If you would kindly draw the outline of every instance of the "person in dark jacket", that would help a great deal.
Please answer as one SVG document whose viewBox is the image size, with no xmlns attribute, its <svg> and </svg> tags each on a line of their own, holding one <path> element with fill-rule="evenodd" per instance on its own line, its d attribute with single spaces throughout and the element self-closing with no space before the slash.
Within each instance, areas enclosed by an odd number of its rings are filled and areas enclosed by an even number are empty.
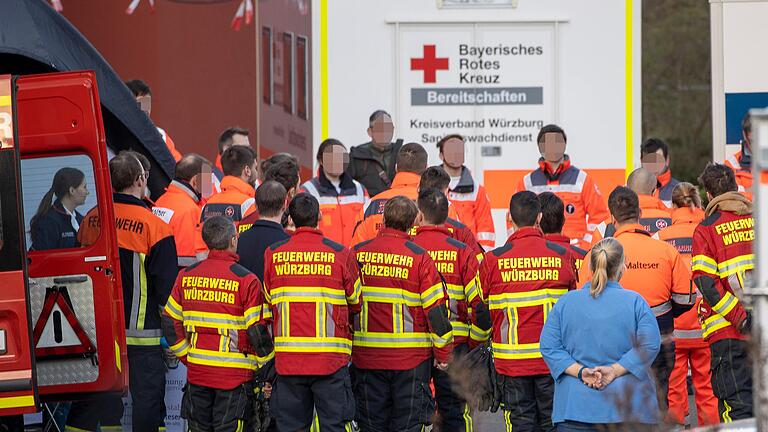
<svg viewBox="0 0 768 432">
<path fill-rule="evenodd" d="M 281 219 L 286 207 L 287 192 L 284 186 L 275 181 L 266 181 L 257 189 L 255 200 L 260 218 L 253 223 L 251 227 L 242 233 L 239 238 L 237 252 L 240 258 L 239 264 L 255 274 L 262 282 L 264 274 L 264 253 L 269 246 L 290 237 L 285 231 L 281 223 Z"/>
<path fill-rule="evenodd" d="M 370 142 L 350 148 L 348 173 L 367 189 L 370 196 L 374 196 L 389 188 L 396 172 L 395 167 L 396 157 L 404 140 L 399 139 L 392 143 L 394 128 L 390 114 L 382 110 L 376 110 L 369 118 L 369 127 L 366 131 L 371 138 Z"/>
<path fill-rule="evenodd" d="M 76 211 L 76 208 L 84 204 L 89 193 L 87 187 L 84 173 L 77 168 L 65 167 L 58 170 L 54 176 L 52 185 L 40 202 L 38 209 L 30 224 L 30 230 L 32 243 L 31 250 L 44 250 L 70 248 L 75 248 L 81 246 L 76 236 L 83 219 L 83 215 Z"/>
</svg>

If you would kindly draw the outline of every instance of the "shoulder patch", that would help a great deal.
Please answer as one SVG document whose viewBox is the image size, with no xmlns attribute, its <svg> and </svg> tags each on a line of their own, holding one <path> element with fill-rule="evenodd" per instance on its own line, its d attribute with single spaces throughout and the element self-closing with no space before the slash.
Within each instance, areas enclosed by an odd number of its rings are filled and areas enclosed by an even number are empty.
<svg viewBox="0 0 768 432">
<path fill-rule="evenodd" d="M 192 270 L 201 264 L 204 261 L 197 261 L 199 262 L 195 262 L 195 263 L 188 266 L 183 269 L 184 272 L 188 272 Z"/>
<path fill-rule="evenodd" d="M 552 250 L 561 255 L 566 255 L 567 251 L 564 247 L 555 243 L 548 241 L 546 241 L 546 246 L 551 250 Z"/>
<path fill-rule="evenodd" d="M 468 246 L 464 243 L 459 241 L 451 237 L 446 237 L 446 241 L 451 245 L 460 249 L 464 249 Z"/>
<path fill-rule="evenodd" d="M 513 242 L 512 244 L 511 242 L 504 245 L 493 250 L 492 252 L 494 256 L 498 257 L 505 253 L 513 248 Z"/>
<path fill-rule="evenodd" d="M 366 240 L 355 245 L 353 247 L 354 250 L 357 250 L 362 247 L 374 240 L 375 239 L 368 239 L 370 240 Z"/>
<path fill-rule="evenodd" d="M 721 215 L 719 211 L 718 211 L 703 220 L 700 224 L 705 226 L 709 226 L 713 224 L 719 219 Z"/>
<path fill-rule="evenodd" d="M 405 244 L 410 250 L 417 254 L 423 254 L 427 251 L 421 247 L 415 243 L 414 243 L 410 241 L 406 241 Z"/>
<path fill-rule="evenodd" d="M 575 245 L 570 245 L 571 250 L 575 252 L 581 256 L 585 256 L 586 255 L 588 251 L 581 248 Z"/>
<path fill-rule="evenodd" d="M 230 271 L 239 277 L 243 277 L 247 276 L 253 273 L 238 263 L 236 263 L 231 266 L 230 267 Z"/>
<path fill-rule="evenodd" d="M 276 242 L 269 246 L 270 248 L 270 250 L 275 250 L 286 243 L 291 239 L 289 238 L 287 239 L 286 239 Z"/>
<path fill-rule="evenodd" d="M 446 221 L 446 223 L 454 227 L 459 228 L 464 228 L 467 226 L 466 225 L 459 221 L 451 218 L 447 218 Z"/>
<path fill-rule="evenodd" d="M 331 240 L 327 238 L 323 238 L 322 243 L 331 248 L 337 252 L 343 251 L 344 247 L 344 246 Z"/>
</svg>

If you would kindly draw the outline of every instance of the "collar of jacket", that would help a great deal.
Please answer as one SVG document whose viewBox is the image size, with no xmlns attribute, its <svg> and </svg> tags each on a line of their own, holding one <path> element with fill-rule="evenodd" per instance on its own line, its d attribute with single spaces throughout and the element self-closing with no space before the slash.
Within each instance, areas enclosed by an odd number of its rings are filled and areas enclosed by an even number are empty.
<svg viewBox="0 0 768 432">
<path fill-rule="evenodd" d="M 450 237 L 452 232 L 444 225 L 426 225 L 417 227 L 416 232 L 416 236 L 422 233 L 435 232 L 440 233 Z"/>
<path fill-rule="evenodd" d="M 379 160 L 374 154 L 373 152 L 377 152 L 382 154 L 386 153 L 390 151 L 394 148 L 394 143 L 390 143 L 390 145 L 383 151 L 378 150 L 372 147 L 374 146 L 372 141 L 356 146 L 355 146 L 350 149 L 350 156 L 359 159 L 368 159 L 373 160 L 378 162 Z"/>
<path fill-rule="evenodd" d="M 318 168 L 318 182 L 320 186 L 334 192 L 334 196 L 337 193 L 336 188 L 326 176 L 322 167 Z M 356 189 L 353 179 L 345 171 L 340 177 L 340 188 L 342 192 Z"/>
<path fill-rule="evenodd" d="M 672 178 L 671 174 L 671 170 L 668 166 L 665 171 L 661 174 L 657 176 L 657 188 L 661 188 L 666 186 L 670 182 Z"/>
<path fill-rule="evenodd" d="M 69 214 L 61 202 L 58 198 L 52 203 L 51 208 L 52 209 L 60 214 L 68 216 Z M 75 211 L 74 209 L 73 214 L 77 214 L 76 209 Z"/>
<path fill-rule="evenodd" d="M 395 176 L 391 185 L 391 189 L 410 187 L 417 188 L 420 181 L 420 175 L 415 173 L 409 172 L 398 172 Z"/>
<path fill-rule="evenodd" d="M 638 194 L 639 206 L 641 210 L 650 209 L 660 209 L 669 212 L 669 208 L 660 200 L 656 196 L 642 194 Z"/>
<path fill-rule="evenodd" d="M 570 247 L 570 238 L 559 233 L 555 234 L 554 233 L 552 234 L 545 234 L 544 236 L 546 240 L 568 247 Z"/>
<path fill-rule="evenodd" d="M 518 228 L 507 240 L 507 244 L 515 240 L 528 237 L 539 237 L 543 238 L 544 236 L 543 232 L 537 227 L 532 227 L 528 226 L 530 227 L 526 227 Z"/>
<path fill-rule="evenodd" d="M 559 176 L 571 167 L 571 163 L 568 155 L 564 154 L 562 163 L 558 166 L 557 170 L 553 172 L 551 164 L 542 157 L 538 160 L 539 168 L 550 181 L 555 181 L 559 179 Z"/>
<path fill-rule="evenodd" d="M 470 170 L 466 166 L 462 166 L 459 182 L 451 191 L 458 193 L 469 193 L 473 192 L 475 187 L 473 178 Z"/>
<path fill-rule="evenodd" d="M 272 228 L 280 231 L 284 231 L 284 230 L 283 226 L 279 223 L 270 220 L 262 219 L 258 219 L 252 224 L 252 228 L 253 227 L 259 226 L 267 228 Z"/>
<path fill-rule="evenodd" d="M 251 197 L 255 196 L 255 190 L 253 186 L 248 184 L 239 177 L 231 176 L 225 176 L 222 180 L 220 185 L 222 192 L 232 189 L 247 195 Z"/>
<path fill-rule="evenodd" d="M 295 237 L 297 237 L 305 235 L 317 235 L 322 237 L 323 235 L 322 231 L 319 230 L 315 228 L 307 227 L 299 227 L 294 231 L 292 235 Z"/>
<path fill-rule="evenodd" d="M 124 204 L 135 205 L 140 206 L 145 208 L 149 208 L 146 203 L 142 200 L 135 197 L 132 195 L 114 192 L 113 195 L 113 203 Z"/>
<path fill-rule="evenodd" d="M 633 233 L 642 234 L 651 237 L 651 234 L 645 230 L 643 226 L 639 224 L 627 224 L 617 227 L 613 237 L 616 238 L 625 233 Z"/>
<path fill-rule="evenodd" d="M 740 216 L 752 214 L 752 202 L 738 192 L 728 192 L 712 199 L 706 207 L 705 214 L 707 217 L 718 211 L 725 211 L 732 212 Z"/>
<path fill-rule="evenodd" d="M 187 194 L 191 198 L 193 199 L 195 203 L 199 203 L 201 199 L 201 195 L 187 182 L 180 179 L 176 179 L 172 181 L 167 190 L 169 191 L 173 188 L 178 189 L 179 192 Z"/>
<path fill-rule="evenodd" d="M 683 207 L 673 209 L 672 214 L 672 224 L 696 223 L 697 224 L 704 219 L 704 211 L 699 208 L 695 208 Z"/>
<path fill-rule="evenodd" d="M 239 255 L 233 252 L 225 250 L 216 250 L 214 249 L 209 251 L 207 259 L 211 259 L 236 262 L 239 260 Z"/>
<path fill-rule="evenodd" d="M 408 233 L 397 230 L 392 228 L 382 227 L 379 232 L 378 236 L 394 237 L 399 238 L 405 239 L 409 239 L 409 237 Z"/>
</svg>

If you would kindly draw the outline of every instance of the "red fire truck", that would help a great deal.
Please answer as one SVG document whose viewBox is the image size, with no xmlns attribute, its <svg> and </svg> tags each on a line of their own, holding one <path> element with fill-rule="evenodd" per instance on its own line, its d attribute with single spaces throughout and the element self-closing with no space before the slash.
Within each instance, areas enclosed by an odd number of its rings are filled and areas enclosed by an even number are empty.
<svg viewBox="0 0 768 432">
<path fill-rule="evenodd" d="M 122 393 L 127 387 L 127 362 L 123 303 L 115 229 L 100 229 L 94 241 L 80 244 L 71 232 L 58 233 L 50 226 L 31 228 L 30 223 L 43 204 L 50 206 L 53 179 L 62 168 L 81 172 L 87 192 L 77 208 L 65 210 L 73 226 L 97 222 L 82 220 L 82 215 L 97 206 L 102 228 L 114 226 L 105 137 L 95 74 L 91 72 L 69 72 L 38 75 L 0 76 L 0 416 L 38 412 L 43 402 L 81 399 L 108 392 Z M 52 233 L 66 242 L 48 242 L 46 247 L 31 248 L 31 238 Z"/>
</svg>

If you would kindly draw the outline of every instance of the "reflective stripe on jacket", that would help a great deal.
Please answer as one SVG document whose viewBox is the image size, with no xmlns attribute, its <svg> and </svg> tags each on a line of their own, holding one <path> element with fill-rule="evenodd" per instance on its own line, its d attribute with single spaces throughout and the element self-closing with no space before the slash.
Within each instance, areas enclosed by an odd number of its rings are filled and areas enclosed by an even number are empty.
<svg viewBox="0 0 768 432">
<path fill-rule="evenodd" d="M 363 186 L 346 174 L 341 174 L 340 193 L 336 188 L 326 177 L 321 168 L 318 176 L 302 184 L 301 191 L 313 195 L 319 201 L 322 218 L 319 228 L 326 237 L 347 247 L 352 246 L 352 236 L 357 218 L 368 201 L 368 196 Z"/>
<path fill-rule="evenodd" d="M 448 196 L 452 205 L 456 210 L 458 216 L 458 220 L 467 225 L 476 237 L 478 242 L 487 249 L 495 248 L 495 231 L 491 211 L 490 200 L 486 191 L 483 186 L 475 182 L 469 169 L 462 167 L 461 177 L 457 185 L 449 191 Z"/>
<path fill-rule="evenodd" d="M 213 216 L 226 216 L 233 220 L 239 228 L 241 221 L 256 211 L 255 200 L 255 190 L 253 186 L 244 182 L 241 178 L 233 176 L 225 176 L 221 182 L 221 192 L 211 196 L 206 203 L 201 213 L 201 223 Z"/>
<path fill-rule="evenodd" d="M 409 172 L 398 172 L 394 178 L 391 188 L 380 193 L 372 198 L 364 207 L 358 215 L 356 226 L 354 230 L 352 243 L 357 244 L 364 241 L 373 239 L 377 236 L 379 231 L 383 226 L 383 213 L 385 204 L 390 198 L 401 195 L 411 199 L 415 201 L 418 197 L 417 190 L 421 175 Z"/>
<path fill-rule="evenodd" d="M 189 185 L 181 181 L 173 180 L 166 191 L 156 202 L 152 210 L 154 214 L 160 218 L 170 226 L 173 232 L 177 251 L 179 267 L 185 267 L 198 261 L 196 257 L 198 252 L 205 252 L 207 248 L 201 237 L 201 232 L 198 227 L 201 217 L 200 197 Z"/>
</svg>

